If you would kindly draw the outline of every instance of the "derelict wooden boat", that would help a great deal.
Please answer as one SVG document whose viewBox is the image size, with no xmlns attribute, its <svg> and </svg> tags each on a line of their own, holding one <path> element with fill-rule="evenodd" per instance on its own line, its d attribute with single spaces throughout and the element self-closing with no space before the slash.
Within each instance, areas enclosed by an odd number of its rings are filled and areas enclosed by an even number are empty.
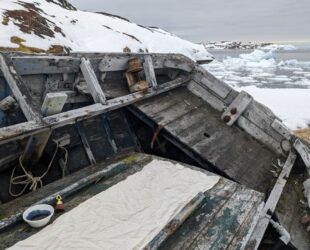
<svg viewBox="0 0 310 250">
<path fill-rule="evenodd" d="M 66 200 L 66 206 L 71 209 L 92 196 L 107 189 L 140 170 L 153 159 L 161 158 L 180 162 L 187 167 L 198 169 L 209 175 L 221 175 L 219 183 L 195 199 L 175 218 L 147 245 L 146 249 L 245 249 L 264 248 L 283 243 L 284 236 L 279 234 L 279 227 L 291 233 L 286 243 L 289 249 L 306 249 L 309 243 L 308 235 L 299 221 L 302 211 L 296 206 L 292 209 L 291 203 L 299 201 L 299 193 L 292 188 L 297 177 L 300 181 L 306 177 L 305 166 L 309 168 L 309 150 L 305 143 L 294 136 L 268 108 L 254 100 L 248 93 L 236 91 L 184 56 L 171 54 L 78 53 L 65 56 L 53 56 L 14 54 L 0 54 L 0 119 L 0 184 L 0 215 L 0 248 L 5 248 L 38 232 L 21 222 L 21 214 L 29 206 L 36 203 L 53 203 L 57 194 L 61 194 Z"/>
</svg>

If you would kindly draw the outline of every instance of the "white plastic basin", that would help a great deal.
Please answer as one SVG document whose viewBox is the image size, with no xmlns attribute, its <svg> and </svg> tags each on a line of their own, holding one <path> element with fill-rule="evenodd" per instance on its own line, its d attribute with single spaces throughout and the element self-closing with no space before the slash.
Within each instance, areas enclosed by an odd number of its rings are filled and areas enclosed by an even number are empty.
<svg viewBox="0 0 310 250">
<path fill-rule="evenodd" d="M 45 226 L 50 220 L 54 213 L 54 208 L 51 206 L 47 204 L 42 204 L 38 205 L 35 205 L 30 207 L 24 211 L 23 216 L 24 221 L 28 223 L 31 226 L 35 228 L 37 228 Z"/>
</svg>

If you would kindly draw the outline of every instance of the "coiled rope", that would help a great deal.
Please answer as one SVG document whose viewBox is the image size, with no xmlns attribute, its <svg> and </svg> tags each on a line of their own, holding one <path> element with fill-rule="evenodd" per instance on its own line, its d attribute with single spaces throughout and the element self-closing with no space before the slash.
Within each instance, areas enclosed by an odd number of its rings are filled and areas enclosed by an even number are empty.
<svg viewBox="0 0 310 250">
<path fill-rule="evenodd" d="M 60 148 L 65 152 L 64 163 L 65 167 L 67 164 L 68 157 L 68 153 L 67 149 L 58 145 L 60 144 L 56 141 L 53 142 L 56 144 L 56 148 L 49 164 L 48 165 L 47 169 L 42 175 L 37 177 L 33 176 L 32 172 L 26 170 L 22 162 L 23 158 L 22 154 L 19 158 L 19 164 L 24 173 L 23 175 L 18 176 L 14 177 L 16 169 L 19 166 L 15 166 L 12 172 L 10 180 L 9 190 L 9 194 L 13 197 L 17 197 L 23 194 L 26 190 L 29 185 L 30 185 L 29 190 L 32 191 L 36 191 L 38 187 L 42 188 L 43 184 L 42 180 L 46 175 L 49 171 L 55 158 L 59 148 Z M 17 194 L 13 193 L 12 190 L 12 185 L 24 185 L 23 189 Z M 64 174 L 64 169 L 63 172 Z"/>
</svg>

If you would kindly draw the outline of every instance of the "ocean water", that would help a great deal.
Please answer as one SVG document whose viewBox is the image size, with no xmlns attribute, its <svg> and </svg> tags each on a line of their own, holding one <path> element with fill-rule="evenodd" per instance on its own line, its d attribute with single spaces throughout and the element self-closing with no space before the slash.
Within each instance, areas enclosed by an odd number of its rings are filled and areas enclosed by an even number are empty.
<svg viewBox="0 0 310 250">
<path fill-rule="evenodd" d="M 310 88 L 310 49 L 300 48 L 295 50 L 229 50 L 208 50 L 214 55 L 216 60 L 205 67 L 211 72 L 211 73 L 234 87 L 253 86 L 264 88 L 299 88 L 306 89 Z"/>
</svg>

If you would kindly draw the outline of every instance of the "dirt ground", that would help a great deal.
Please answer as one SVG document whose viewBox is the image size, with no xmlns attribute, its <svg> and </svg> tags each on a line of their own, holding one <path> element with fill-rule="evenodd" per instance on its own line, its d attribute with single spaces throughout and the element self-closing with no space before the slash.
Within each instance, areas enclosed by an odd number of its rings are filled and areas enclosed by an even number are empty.
<svg viewBox="0 0 310 250">
<path fill-rule="evenodd" d="M 294 131 L 294 134 L 299 137 L 305 140 L 310 143 L 310 125 L 309 127 L 305 129 L 301 129 Z"/>
</svg>

